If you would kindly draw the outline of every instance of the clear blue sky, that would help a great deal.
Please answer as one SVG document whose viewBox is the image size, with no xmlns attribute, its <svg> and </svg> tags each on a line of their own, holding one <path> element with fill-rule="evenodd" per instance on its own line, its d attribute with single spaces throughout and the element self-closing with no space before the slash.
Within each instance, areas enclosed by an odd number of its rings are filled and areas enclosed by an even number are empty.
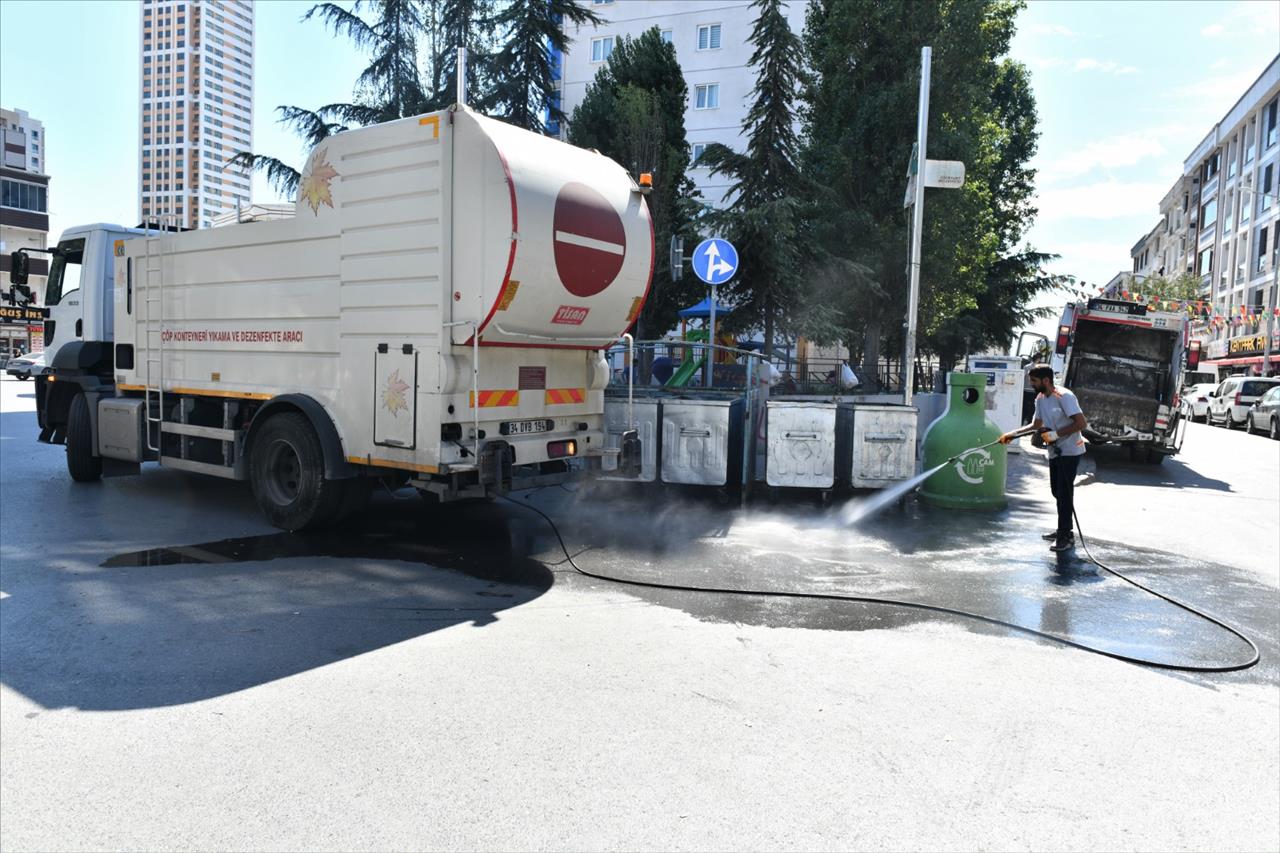
<svg viewBox="0 0 1280 853">
<path fill-rule="evenodd" d="M 1062 255 L 1055 269 L 1101 284 L 1129 264 L 1128 248 L 1156 223 L 1159 199 L 1180 173 L 1182 161 L 1280 49 L 1280 0 L 1212 0 L 1208 2 L 1073 2 L 1047 0 L 1031 3 L 1021 17 L 1013 54 L 1031 68 L 1041 121 L 1041 149 L 1037 158 L 1040 217 L 1029 236 L 1035 247 Z M 132 0 L 0 0 L 0 105 L 23 108 L 46 124 L 48 166 L 52 175 L 51 228 L 55 234 L 71 224 L 104 220 L 132 224 L 137 217 L 138 7 Z M 345 39 L 334 39 L 318 21 L 299 21 L 312 0 L 257 0 L 255 149 L 297 163 L 303 159 L 297 140 L 275 123 L 275 105 L 313 106 L 348 99 L 362 59 Z M 255 181 L 255 201 L 276 200 L 260 178 Z"/>
</svg>

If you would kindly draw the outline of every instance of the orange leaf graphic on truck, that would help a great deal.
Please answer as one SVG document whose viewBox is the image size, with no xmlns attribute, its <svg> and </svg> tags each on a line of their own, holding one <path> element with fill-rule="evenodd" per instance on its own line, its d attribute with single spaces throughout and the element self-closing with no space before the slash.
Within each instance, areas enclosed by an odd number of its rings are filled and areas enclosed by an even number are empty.
<svg viewBox="0 0 1280 853">
<path fill-rule="evenodd" d="M 300 180 L 298 200 L 309 205 L 314 213 L 318 213 L 318 209 L 321 204 L 334 208 L 331 187 L 331 180 L 339 175 L 327 160 L 327 152 L 323 149 L 317 149 L 311 154 Z"/>
<path fill-rule="evenodd" d="M 388 378 L 386 386 L 382 392 L 382 405 L 394 416 L 398 416 L 399 411 L 408 409 L 406 394 L 410 386 L 402 380 L 397 369 Z"/>
</svg>

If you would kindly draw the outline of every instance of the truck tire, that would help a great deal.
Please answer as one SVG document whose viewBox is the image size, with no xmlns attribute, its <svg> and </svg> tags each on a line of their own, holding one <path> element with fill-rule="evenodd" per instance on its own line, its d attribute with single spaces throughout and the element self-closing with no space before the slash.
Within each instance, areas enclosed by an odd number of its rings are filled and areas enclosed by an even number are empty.
<svg viewBox="0 0 1280 853">
<path fill-rule="evenodd" d="M 83 393 L 77 393 L 72 400 L 69 410 L 66 437 L 66 459 L 68 472 L 75 482 L 89 482 L 98 481 L 101 477 L 103 464 L 101 457 L 93 455 L 94 439 L 88 401 Z"/>
<path fill-rule="evenodd" d="M 1166 454 L 1159 452 L 1153 448 L 1147 448 L 1146 453 L 1146 462 L 1155 465 L 1161 465 L 1165 460 Z"/>
<path fill-rule="evenodd" d="M 264 514 L 274 526 L 291 532 L 317 527 L 336 517 L 344 496 L 344 481 L 327 480 L 324 475 L 324 458 L 319 439 L 305 415 L 292 411 L 272 415 L 257 434 L 249 451 L 249 477 L 255 498 Z"/>
</svg>

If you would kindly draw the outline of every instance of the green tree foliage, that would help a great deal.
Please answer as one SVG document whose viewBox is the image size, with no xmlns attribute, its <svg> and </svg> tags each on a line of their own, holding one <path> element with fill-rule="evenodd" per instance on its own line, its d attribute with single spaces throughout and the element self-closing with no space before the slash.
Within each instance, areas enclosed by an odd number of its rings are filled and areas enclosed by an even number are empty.
<svg viewBox="0 0 1280 853">
<path fill-rule="evenodd" d="M 516 126 L 542 133 L 546 133 L 546 120 L 559 121 L 565 117 L 557 104 L 553 51 L 563 52 L 570 42 L 563 29 L 565 23 L 581 24 L 598 23 L 602 20 L 587 6 L 580 5 L 576 0 L 505 0 L 493 21 L 501 36 L 502 45 L 492 60 L 494 79 L 489 105 L 493 113 Z"/>
<path fill-rule="evenodd" d="M 437 102 L 441 107 L 456 101 L 456 86 L 457 74 L 456 49 L 461 46 L 467 49 L 467 101 L 482 111 L 486 110 L 487 93 L 493 86 L 494 19 L 494 0 L 437 0 L 440 4 L 438 27 L 433 29 L 434 48 L 434 90 Z"/>
<path fill-rule="evenodd" d="M 654 226 L 656 258 L 653 285 L 637 325 L 637 337 L 655 337 L 673 328 L 678 322 L 677 311 L 702 299 L 705 289 L 687 274 L 682 281 L 672 283 L 668 249 L 671 236 L 676 233 L 691 241 L 696 235 L 692 224 L 698 209 L 697 190 L 686 174 L 689 156 L 683 119 L 689 92 L 672 45 L 663 41 L 656 27 L 632 39 L 619 39 L 607 63 L 597 73 L 570 119 L 568 133 L 571 144 L 597 150 L 614 159 L 635 176 L 648 171 L 654 178 L 648 203 Z"/>
<path fill-rule="evenodd" d="M 302 20 L 319 17 L 337 34 L 346 35 L 359 48 L 370 53 L 370 62 L 356 81 L 354 111 L 344 110 L 351 105 L 333 104 L 325 108 L 344 120 L 362 124 L 371 123 L 367 120 L 387 121 L 424 112 L 430 105 L 419 67 L 418 41 L 426 26 L 427 4 L 424 0 L 355 0 L 350 10 L 331 2 L 319 3 L 307 11 Z M 369 11 L 373 20 L 368 21 L 360 14 Z"/>
<path fill-rule="evenodd" d="M 292 127 L 309 150 L 329 136 L 352 127 L 388 121 L 440 107 L 430 94 L 432 88 L 425 84 L 419 61 L 419 41 L 429 25 L 436 21 L 441 0 L 356 0 L 349 9 L 328 1 L 314 5 L 304 14 L 303 21 L 316 17 L 336 33 L 349 37 L 357 47 L 370 53 L 370 62 L 353 85 L 353 102 L 328 104 L 313 110 L 292 106 L 279 106 L 280 122 Z M 265 172 L 273 188 L 284 196 L 295 195 L 300 171 L 275 156 L 238 152 L 223 168 L 236 167 Z"/>
<path fill-rule="evenodd" d="M 866 360 L 874 358 L 881 344 L 899 347 L 907 293 L 908 215 L 902 205 L 906 169 L 915 135 L 921 46 L 933 46 L 928 158 L 964 161 L 968 177 L 963 189 L 927 191 L 921 280 L 920 345 L 947 364 L 967 350 L 1007 346 L 1014 329 L 1041 313 L 1029 306 L 1035 296 L 1060 281 L 1041 270 L 1048 256 L 1020 244 L 1035 212 L 1032 202 L 1034 172 L 1027 165 L 1037 146 L 1035 105 L 1025 67 L 1006 58 L 1020 2 L 1013 0 L 942 0 L 927 4 L 898 0 L 868 4 L 851 0 L 814 0 L 809 9 L 803 42 L 810 73 L 806 87 L 806 147 L 801 157 L 811 193 L 809 215 L 816 243 L 831 261 L 860 264 L 870 271 L 865 280 L 818 286 L 810 299 L 826 301 L 826 330 L 841 330 L 856 351 L 861 336 Z"/>
<path fill-rule="evenodd" d="M 1154 275 L 1139 278 L 1132 276 L 1128 277 L 1126 286 L 1131 298 L 1142 297 L 1141 301 L 1145 304 L 1168 301 L 1186 302 L 1200 299 L 1201 277 L 1193 273 L 1183 272 L 1175 276 Z"/>
<path fill-rule="evenodd" d="M 742 125 L 748 141 L 745 153 L 738 153 L 723 145 L 711 145 L 699 163 L 710 167 L 713 175 L 722 174 L 732 178 L 729 209 L 710 218 L 710 223 L 733 241 L 739 253 L 739 268 L 732 286 L 735 325 L 763 327 L 765 352 L 771 353 L 777 320 L 794 314 L 793 298 L 801 266 L 798 149 L 795 106 L 801 62 L 800 42 L 787 21 L 782 0 L 757 0 L 752 4 L 756 17 L 750 40 L 754 48 L 751 63 L 757 74 L 752 105 Z"/>
</svg>

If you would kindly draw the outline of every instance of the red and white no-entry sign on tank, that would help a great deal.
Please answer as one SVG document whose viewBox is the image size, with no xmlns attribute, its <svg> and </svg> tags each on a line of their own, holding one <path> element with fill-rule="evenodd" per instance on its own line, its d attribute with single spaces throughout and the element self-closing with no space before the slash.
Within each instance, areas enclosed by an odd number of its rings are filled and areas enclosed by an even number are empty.
<svg viewBox="0 0 1280 853">
<path fill-rule="evenodd" d="M 558 192 L 553 215 L 554 259 L 559 277 L 566 290 L 578 297 L 594 296 L 607 288 L 621 271 L 626 251 L 626 238 L 622 219 L 612 205 L 601 193 L 583 183 L 569 182 Z"/>
</svg>

